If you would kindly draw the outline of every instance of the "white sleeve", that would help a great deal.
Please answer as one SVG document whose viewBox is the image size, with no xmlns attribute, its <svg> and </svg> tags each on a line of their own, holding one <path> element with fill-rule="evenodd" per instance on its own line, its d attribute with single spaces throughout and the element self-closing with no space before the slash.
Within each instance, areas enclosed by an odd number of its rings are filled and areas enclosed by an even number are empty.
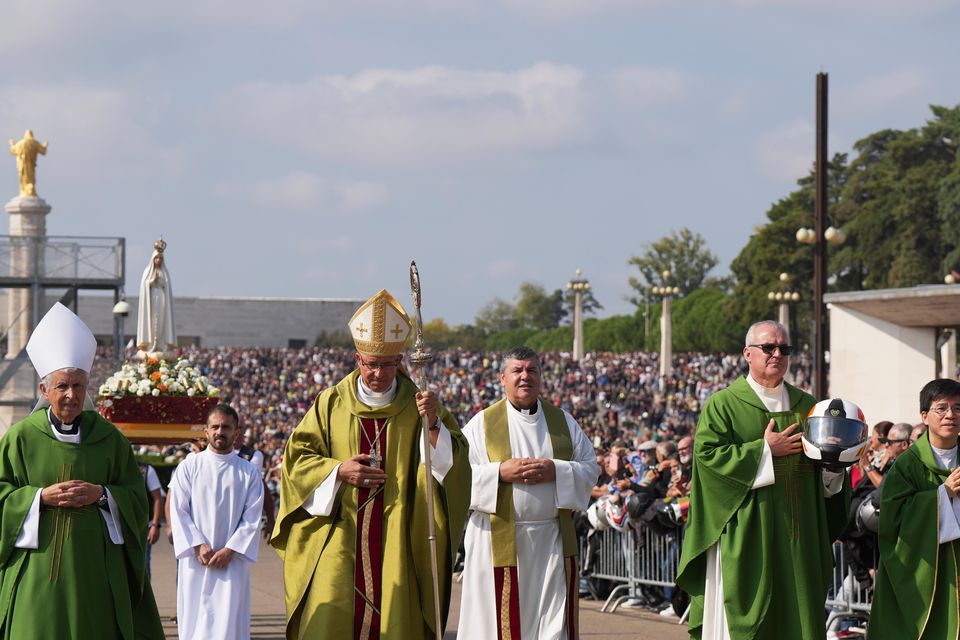
<svg viewBox="0 0 960 640">
<path fill-rule="evenodd" d="M 174 474 L 169 486 L 170 514 L 170 525 L 173 538 L 175 557 L 182 558 L 192 554 L 194 548 L 202 544 L 209 544 L 192 519 L 191 487 L 192 479 L 184 479 L 189 475 L 189 469 L 184 467 L 189 459 L 185 459 Z"/>
<path fill-rule="evenodd" d="M 957 512 L 958 507 L 956 499 L 951 500 L 946 491 L 946 487 L 941 484 L 938 488 L 939 532 L 939 543 L 949 542 L 960 538 L 960 525 Z"/>
<path fill-rule="evenodd" d="M 331 515 L 337 493 L 341 483 L 337 478 L 337 476 L 340 465 L 338 464 L 319 485 L 307 500 L 303 503 L 303 507 L 311 516 L 326 516 Z"/>
<path fill-rule="evenodd" d="M 124 540 L 120 524 L 121 521 L 119 509 L 109 489 L 105 487 L 105 492 L 107 497 L 109 510 L 102 509 L 98 509 L 106 525 L 112 543 L 116 545 L 122 545 Z"/>
<path fill-rule="evenodd" d="M 24 520 L 19 533 L 14 544 L 14 548 L 31 549 L 38 549 L 39 543 L 40 500 L 42 489 L 38 489 L 30 508 Z"/>
<path fill-rule="evenodd" d="M 756 489 L 774 484 L 775 482 L 775 475 L 773 465 L 773 456 L 768 443 L 763 440 L 763 450 L 759 466 L 753 482 L 752 489 Z"/>
<path fill-rule="evenodd" d="M 431 448 L 431 455 L 432 475 L 437 482 L 442 486 L 446 474 L 449 472 L 453 465 L 452 440 L 450 432 L 438 416 L 437 421 L 439 428 L 439 432 L 436 446 Z M 420 441 L 420 448 L 421 460 L 425 460 L 425 455 L 423 438 L 421 436 Z"/>
<path fill-rule="evenodd" d="M 843 481 L 847 472 L 843 471 L 831 471 L 823 468 L 822 473 L 822 479 L 824 486 L 824 493 L 825 497 L 830 497 L 840 492 L 843 486 Z"/>
<path fill-rule="evenodd" d="M 148 493 L 153 491 L 163 489 L 156 471 L 154 467 L 148 464 L 146 472 L 146 485 Z"/>
<path fill-rule="evenodd" d="M 569 413 L 564 412 L 573 445 L 573 455 L 570 461 L 553 459 L 556 472 L 555 487 L 556 507 L 560 509 L 585 510 L 588 505 L 592 490 L 601 472 L 596 461 L 596 454 L 592 445 L 578 424 Z"/>
<path fill-rule="evenodd" d="M 472 471 L 470 509 L 485 514 L 492 514 L 496 512 L 496 506 L 499 484 L 499 462 L 490 462 L 486 449 L 483 415 L 482 411 L 473 417 L 463 429 L 463 433 L 467 440 L 469 447 L 469 459 Z"/>
<path fill-rule="evenodd" d="M 263 481 L 258 469 L 253 468 L 251 473 L 245 498 L 244 509 L 236 529 L 224 546 L 231 549 L 252 563 L 257 561 L 258 557 L 260 524 L 263 506 Z"/>
</svg>

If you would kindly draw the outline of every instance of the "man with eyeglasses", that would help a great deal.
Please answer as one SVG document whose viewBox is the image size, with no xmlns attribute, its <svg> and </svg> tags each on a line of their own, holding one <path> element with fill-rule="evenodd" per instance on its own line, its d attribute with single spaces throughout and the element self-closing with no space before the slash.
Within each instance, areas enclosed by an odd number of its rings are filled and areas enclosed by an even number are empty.
<svg viewBox="0 0 960 640">
<path fill-rule="evenodd" d="M 384 289 L 359 308 L 348 324 L 355 344 L 357 369 L 333 387 L 322 392 L 287 442 L 282 465 L 280 507 L 271 542 L 283 559 L 288 638 L 434 639 L 435 621 L 427 518 L 436 517 L 442 629 L 449 605 L 452 570 L 451 559 L 459 543 L 470 495 L 470 468 L 465 441 L 455 420 L 443 409 L 433 391 L 420 391 L 401 366 L 403 350 L 412 326 L 402 306 Z M 428 479 L 423 467 L 421 416 L 425 416 L 432 449 L 433 477 Z M 435 483 L 435 514 L 427 513 L 425 496 L 427 481 Z"/>
<path fill-rule="evenodd" d="M 920 392 L 920 417 L 928 429 L 914 444 L 899 456 L 886 477 L 881 500 L 879 541 L 880 561 L 870 622 L 870 639 L 931 638 L 956 638 L 960 632 L 960 603 L 958 591 L 957 564 L 960 560 L 960 470 L 958 466 L 957 444 L 960 433 L 960 382 L 950 379 L 936 379 L 926 384 Z"/>
<path fill-rule="evenodd" d="M 845 526 L 850 489 L 844 473 L 821 470 L 802 455 L 801 425 L 816 401 L 810 395 L 784 382 L 791 350 L 786 328 L 770 320 L 749 327 L 743 351 L 750 372 L 709 398 L 701 414 L 696 431 L 689 517 L 676 582 L 692 596 L 689 630 L 692 637 L 716 640 L 735 638 L 806 640 L 825 637 L 823 606 L 833 567 L 832 542 Z"/>
</svg>

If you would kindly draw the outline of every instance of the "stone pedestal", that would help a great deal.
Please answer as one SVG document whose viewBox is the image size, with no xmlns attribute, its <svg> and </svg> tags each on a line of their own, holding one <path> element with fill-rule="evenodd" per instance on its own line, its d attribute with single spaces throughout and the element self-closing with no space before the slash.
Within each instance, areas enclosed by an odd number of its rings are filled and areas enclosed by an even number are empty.
<svg viewBox="0 0 960 640">
<path fill-rule="evenodd" d="M 37 392 L 33 368 L 27 357 L 17 358 L 23 350 L 39 317 L 35 317 L 35 313 L 41 313 L 38 303 L 43 292 L 38 286 L 26 288 L 12 288 L 7 290 L 8 302 L 8 317 L 0 320 L 6 325 L 7 343 L 6 359 L 0 365 L 0 374 L 7 378 L 0 392 L 0 399 L 13 404 L 0 405 L 0 432 L 5 432 L 12 424 L 26 416 L 32 407 L 32 400 Z M 5 208 L 10 215 L 9 232 L 11 239 L 10 269 L 9 276 L 27 279 L 43 274 L 44 268 L 43 246 L 46 234 L 46 217 L 52 207 L 41 198 L 36 196 L 19 196 L 6 203 Z"/>
<path fill-rule="evenodd" d="M 46 235 L 46 216 L 51 210 L 51 206 L 38 196 L 19 196 L 6 203 L 5 208 L 10 215 L 9 233 L 14 244 L 11 248 L 10 276 L 29 278 L 43 272 L 42 242 Z M 7 359 L 16 358 L 27 342 L 33 327 L 39 318 L 34 319 L 33 296 L 41 293 L 40 291 L 32 292 L 30 288 L 10 289 L 9 296 L 7 327 Z"/>
</svg>

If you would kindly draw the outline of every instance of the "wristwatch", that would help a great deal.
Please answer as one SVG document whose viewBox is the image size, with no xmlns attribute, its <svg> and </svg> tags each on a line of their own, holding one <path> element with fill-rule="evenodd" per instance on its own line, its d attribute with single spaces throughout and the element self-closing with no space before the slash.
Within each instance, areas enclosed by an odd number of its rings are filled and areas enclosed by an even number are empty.
<svg viewBox="0 0 960 640">
<path fill-rule="evenodd" d="M 102 489 L 103 493 L 97 501 L 97 506 L 101 509 L 108 509 L 109 505 L 108 500 L 106 488 L 104 485 L 100 485 Z"/>
</svg>

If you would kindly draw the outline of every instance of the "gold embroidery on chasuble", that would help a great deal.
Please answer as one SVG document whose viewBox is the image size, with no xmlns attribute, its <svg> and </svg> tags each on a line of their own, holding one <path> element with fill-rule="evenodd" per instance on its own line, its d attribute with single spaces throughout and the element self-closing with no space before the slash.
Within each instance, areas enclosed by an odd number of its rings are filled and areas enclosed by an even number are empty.
<svg viewBox="0 0 960 640">
<path fill-rule="evenodd" d="M 382 540 L 384 503 L 384 485 L 370 488 L 358 487 L 357 530 L 355 580 L 354 636 L 355 640 L 368 640 L 380 638 L 380 586 L 381 578 L 380 574 L 383 558 Z M 386 431 L 389 419 L 369 419 L 359 419 L 360 432 L 359 453 L 369 455 L 381 462 L 385 457 Z"/>
<path fill-rule="evenodd" d="M 776 458 L 772 461 L 777 485 L 782 484 L 786 501 L 787 510 L 790 520 L 790 535 L 792 541 L 797 541 L 800 531 L 800 497 L 802 493 L 801 487 L 803 483 L 807 482 L 806 478 L 815 472 L 815 467 L 801 454 L 796 454 Z"/>
</svg>

